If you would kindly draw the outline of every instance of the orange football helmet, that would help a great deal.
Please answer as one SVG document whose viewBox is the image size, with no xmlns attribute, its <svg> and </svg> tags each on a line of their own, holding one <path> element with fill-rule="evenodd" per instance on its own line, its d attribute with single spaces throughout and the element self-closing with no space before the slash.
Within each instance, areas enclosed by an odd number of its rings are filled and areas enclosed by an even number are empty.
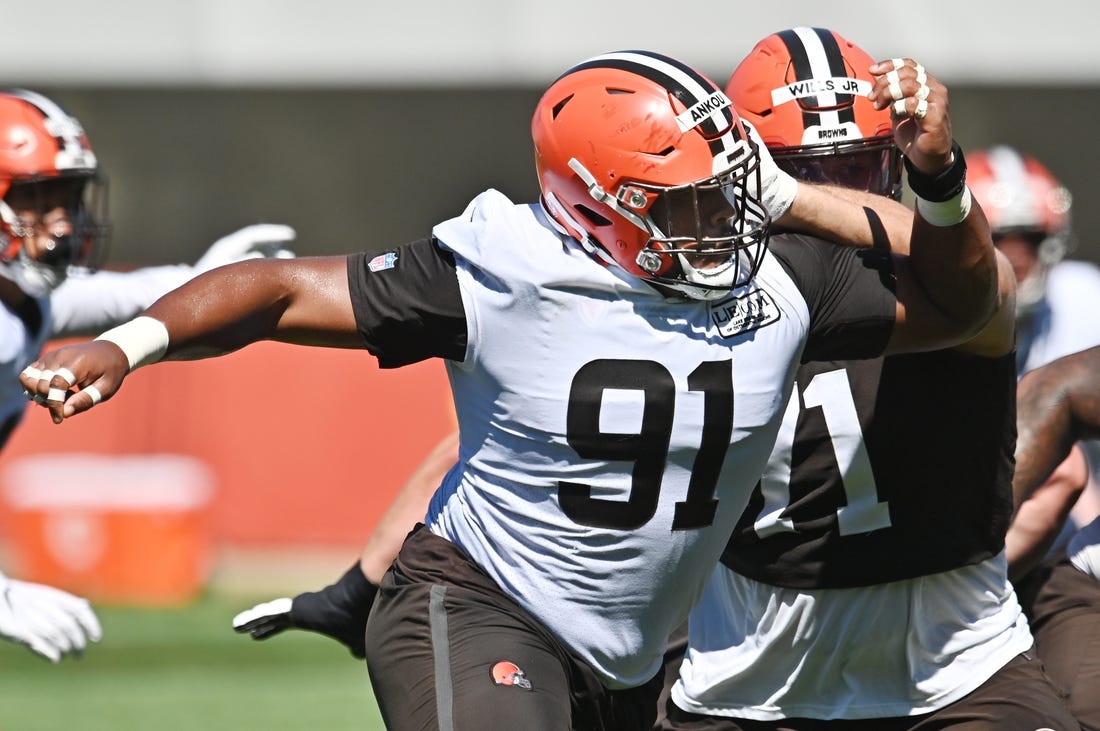
<svg viewBox="0 0 1100 731">
<path fill-rule="evenodd" d="M 1037 258 L 1030 270 L 1022 277 L 1017 290 L 1017 307 L 1025 311 L 1041 299 L 1050 267 L 1065 257 L 1073 248 L 1071 221 L 1072 195 L 1035 157 L 1002 145 L 967 153 L 967 184 L 974 198 L 981 206 L 988 220 L 995 244 L 1009 235 L 1021 237 L 1033 247 Z"/>
<path fill-rule="evenodd" d="M 651 52 L 625 51 L 594 57 L 565 72 L 544 94 L 533 115 L 532 132 L 543 207 L 565 233 L 578 240 L 591 255 L 660 287 L 694 299 L 715 299 L 750 281 L 766 251 L 769 218 L 761 202 L 759 156 L 728 99 L 715 83 L 678 61 Z"/>
<path fill-rule="evenodd" d="M 868 69 L 875 61 L 865 52 L 830 29 L 798 27 L 771 34 L 759 42 L 732 73 L 725 90 L 741 117 L 756 127 L 778 166 L 799 180 L 830 183 L 900 199 L 902 194 L 902 159 L 894 141 L 890 108 L 876 110 L 867 95 L 874 83 Z"/>
<path fill-rule="evenodd" d="M 19 283 L 28 294 L 41 297 L 63 280 L 70 265 L 95 266 L 105 248 L 108 228 L 106 218 L 106 185 L 94 153 L 79 122 L 46 97 L 26 90 L 0 91 L 0 274 Z M 61 207 L 68 224 L 64 233 L 50 236 L 50 244 L 32 258 L 25 248 L 25 241 L 35 234 L 36 223 L 27 223 L 15 211 L 32 210 L 36 216 Z"/>
</svg>

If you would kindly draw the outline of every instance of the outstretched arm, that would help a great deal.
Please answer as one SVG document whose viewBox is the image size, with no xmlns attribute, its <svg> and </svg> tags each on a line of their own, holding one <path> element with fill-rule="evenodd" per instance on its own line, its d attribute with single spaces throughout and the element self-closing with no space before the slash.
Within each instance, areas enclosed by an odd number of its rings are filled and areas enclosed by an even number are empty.
<svg viewBox="0 0 1100 731">
<path fill-rule="evenodd" d="M 347 348 L 364 346 L 357 329 L 349 291 L 346 256 L 314 258 L 250 260 L 213 269 L 160 298 L 142 316 L 111 331 L 92 342 L 66 347 L 44 354 L 21 374 L 22 385 L 35 400 L 48 408 L 55 423 L 82 412 L 116 393 L 126 375 L 135 367 L 160 360 L 190 360 L 221 355 L 262 340 Z"/>
<path fill-rule="evenodd" d="M 345 348 L 362 347 L 350 299 L 346 256 L 281 260 L 270 259 L 247 261 L 211 270 L 155 302 L 144 314 L 163 323 L 169 336 L 163 360 L 189 360 L 221 355 L 262 340 Z"/>
</svg>

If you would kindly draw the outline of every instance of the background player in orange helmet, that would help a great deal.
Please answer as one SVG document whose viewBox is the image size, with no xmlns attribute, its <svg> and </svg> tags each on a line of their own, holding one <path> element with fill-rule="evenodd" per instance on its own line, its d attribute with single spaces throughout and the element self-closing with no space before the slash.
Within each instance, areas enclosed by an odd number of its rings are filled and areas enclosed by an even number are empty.
<svg viewBox="0 0 1100 731">
<path fill-rule="evenodd" d="M 1010 514 L 1014 417 L 1013 304 L 1009 296 L 993 324 L 971 341 L 950 350 L 865 360 L 803 363 L 769 464 L 689 624 L 689 643 L 662 729 L 753 730 L 977 728 L 996 729 L 1077 728 L 1031 651 L 1033 641 L 1007 575 L 1003 538 Z M 870 86 L 870 56 L 832 30 L 796 27 L 764 38 L 733 72 L 726 89 L 738 110 L 766 141 L 778 166 L 801 178 L 899 199 L 902 183 L 889 112 L 875 109 L 859 90 Z M 908 241 L 894 237 L 880 243 L 904 250 Z M 1013 281 L 1006 261 L 1002 260 L 1002 278 Z"/>
<path fill-rule="evenodd" d="M 143 268 L 128 272 L 92 271 L 102 261 L 109 232 L 105 178 L 99 161 L 80 123 L 51 99 L 29 90 L 0 90 L 0 360 L 0 450 L 22 418 L 27 402 L 18 376 L 28 361 L 35 358 L 47 339 L 94 332 L 129 319 L 166 292 L 200 272 L 242 258 L 272 254 L 291 255 L 287 247 L 295 232 L 287 226 L 265 225 L 247 227 L 216 242 L 195 265 L 184 264 Z M 0 636 L 18 642 L 52 661 L 83 650 L 88 640 L 99 640 L 101 632 L 97 619 L 86 601 L 55 588 L 10 579 L 0 574 Z"/>
<path fill-rule="evenodd" d="M 973 193 L 986 210 L 996 246 L 1011 260 L 1019 284 L 1017 336 L 1017 368 L 1020 375 L 1056 358 L 1100 344 L 1100 321 L 1092 314 L 1100 308 L 1100 268 L 1089 262 L 1066 259 L 1076 246 L 1072 222 L 1072 195 L 1047 167 L 1030 154 L 1008 146 L 1000 145 L 977 151 L 969 158 Z M 1048 550 L 1062 549 L 1071 532 L 1100 514 L 1100 493 L 1096 474 L 1100 466 L 1100 446 L 1093 440 L 1074 450 L 1055 478 L 1021 508 L 1020 514 L 1009 537 L 1013 563 L 1022 569 L 1012 575 L 1019 580 L 1026 569 L 1033 568 Z M 1087 454 L 1091 470 L 1083 463 Z M 1086 484 L 1080 477 L 1092 475 Z"/>
<path fill-rule="evenodd" d="M 1072 194 L 1047 167 L 1032 155 L 1008 146 L 998 145 L 968 154 L 968 167 L 974 196 L 984 205 L 996 245 L 1010 260 L 1019 283 L 1018 312 L 1018 367 L 1021 374 L 1061 356 L 1100 344 L 1100 323 L 1092 314 L 1100 304 L 1100 269 L 1092 263 L 1065 258 L 1075 249 L 1075 236 L 1072 226 Z"/>
<path fill-rule="evenodd" d="M 1100 505 L 1096 474 L 1100 456 L 1096 441 L 1080 442 L 1047 481 L 1039 486 L 1029 470 L 1032 446 L 1039 439 L 1025 417 L 1021 401 L 1021 439 L 1017 449 L 1020 467 L 1016 481 L 1017 511 L 1008 535 L 1012 576 L 1036 637 L 1036 644 L 1050 674 L 1084 725 L 1100 728 L 1100 709 L 1094 701 L 1100 684 L 1100 669 L 1091 667 L 1088 634 L 1100 631 L 1100 614 L 1097 610 L 1100 585 L 1086 580 L 1069 566 L 1065 555 L 1072 535 L 1081 543 L 1090 532 L 1078 527 L 1095 521 Z M 1047 167 L 1029 153 L 1000 144 L 973 154 L 973 191 L 987 212 L 996 246 L 1010 258 L 1020 283 L 1018 314 L 1018 370 L 1022 375 L 1064 356 L 1100 344 L 1100 324 L 1092 314 L 1100 305 L 1100 269 L 1091 263 L 1066 259 L 1076 246 L 1072 222 L 1072 195 Z"/>
<path fill-rule="evenodd" d="M 815 183 L 827 183 L 847 190 L 864 191 L 900 200 L 902 195 L 902 157 L 895 143 L 890 109 L 876 109 L 866 95 L 873 82 L 867 69 L 874 61 L 861 49 L 829 30 L 799 28 L 773 34 L 760 41 L 739 65 L 725 88 L 744 118 L 756 127 L 777 165 L 800 180 Z"/>
<path fill-rule="evenodd" d="M 1082 544 L 1095 528 L 1100 505 L 1097 471 L 1100 466 L 1100 450 L 1096 441 L 1079 442 L 1049 478 L 1039 485 L 1031 467 L 1035 445 L 1048 443 L 1030 421 L 1050 419 L 1027 402 L 1033 380 L 1025 387 L 1021 381 L 1020 428 L 1014 496 L 1017 507 L 1007 538 L 1011 577 L 1032 627 L 1039 655 L 1078 719 L 1088 728 L 1100 728 L 1100 666 L 1093 661 L 1094 651 L 1089 649 L 1089 636 L 1100 636 L 1100 586 L 1072 568 L 1066 556 L 1072 536 Z M 1000 144 L 970 155 L 972 191 L 987 213 L 996 246 L 1011 260 L 1019 283 L 1017 340 L 1019 373 L 1024 375 L 1056 359 L 1100 344 L 1100 323 L 1093 314 L 1100 306 L 1100 268 L 1091 263 L 1066 258 L 1076 246 L 1072 222 L 1072 195 L 1047 167 L 1031 154 Z M 1096 437 L 1090 430 L 1083 436 Z"/>
<path fill-rule="evenodd" d="M 1037 647 L 1053 680 L 1084 729 L 1100 729 L 1100 590 L 1100 517 L 1072 534 L 1065 551 L 1058 551 L 1022 580 L 1020 591 L 1029 612 Z M 1079 439 L 1100 437 L 1100 390 L 1096 376 L 1100 369 L 1100 345 L 1055 360 L 1026 373 L 1018 386 L 1019 435 L 1017 440 L 1015 489 L 1023 495 L 1037 488 L 1036 499 L 1046 499 L 1040 486 Z"/>
</svg>

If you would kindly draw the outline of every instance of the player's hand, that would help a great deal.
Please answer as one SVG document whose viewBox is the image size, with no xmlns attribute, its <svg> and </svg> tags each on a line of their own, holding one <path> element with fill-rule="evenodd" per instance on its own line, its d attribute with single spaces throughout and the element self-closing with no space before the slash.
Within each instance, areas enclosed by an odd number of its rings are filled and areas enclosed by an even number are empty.
<svg viewBox="0 0 1100 731">
<path fill-rule="evenodd" d="M 295 254 L 290 247 L 290 243 L 296 238 L 296 232 L 292 227 L 281 224 L 255 224 L 243 228 L 217 240 L 193 266 L 196 275 L 226 264 L 253 258 L 294 258 Z"/>
<path fill-rule="evenodd" d="M 949 111 L 947 88 L 914 60 L 897 58 L 879 62 L 870 67 L 870 72 L 874 77 L 874 85 L 869 95 L 876 109 L 890 108 L 893 116 L 895 141 L 900 150 L 918 170 L 929 175 L 935 175 L 950 166 L 953 139 Z"/>
<path fill-rule="evenodd" d="M 772 221 L 782 218 L 794 201 L 798 190 L 798 180 L 778 167 L 757 130 L 746 120 L 742 119 L 742 124 L 757 150 L 760 163 L 761 186 L 760 197 Z"/>
<path fill-rule="evenodd" d="M 64 655 L 80 655 L 89 641 L 98 642 L 102 635 L 101 626 L 88 601 L 53 587 L 11 579 L 0 573 L 0 637 L 27 646 L 30 650 L 54 663 L 59 662 Z"/>
<path fill-rule="evenodd" d="M 361 659 L 365 658 L 365 640 L 367 620 L 378 588 L 366 579 L 357 563 L 337 582 L 319 591 L 302 593 L 292 599 L 285 597 L 262 603 L 240 613 L 233 618 L 233 629 L 239 633 L 246 633 L 256 640 L 262 640 L 290 629 L 308 630 L 328 636 L 346 646 L 354 657 Z"/>
<path fill-rule="evenodd" d="M 1098 517 L 1075 533 L 1068 544 L 1067 553 L 1072 564 L 1079 570 L 1100 580 L 1100 517 Z"/>
<path fill-rule="evenodd" d="M 130 363 L 125 353 L 111 341 L 98 340 L 60 348 L 46 353 L 26 367 L 20 374 L 20 382 L 28 399 L 49 410 L 54 423 L 60 423 L 64 419 L 85 411 L 113 396 L 130 370 Z"/>
</svg>

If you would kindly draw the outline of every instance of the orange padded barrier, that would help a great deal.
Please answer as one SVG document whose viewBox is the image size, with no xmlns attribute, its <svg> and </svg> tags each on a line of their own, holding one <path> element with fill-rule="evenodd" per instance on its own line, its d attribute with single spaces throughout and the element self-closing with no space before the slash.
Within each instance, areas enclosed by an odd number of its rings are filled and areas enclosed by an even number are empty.
<svg viewBox="0 0 1100 731">
<path fill-rule="evenodd" d="M 215 486 L 210 502 L 211 533 L 215 542 L 254 547 L 308 545 L 359 547 L 399 487 L 427 453 L 456 424 L 443 364 L 436 360 L 394 370 L 381 370 L 367 352 L 302 347 L 262 342 L 225 357 L 196 362 L 160 364 L 133 372 L 115 398 L 61 425 L 53 425 L 44 409 L 31 408 L 0 457 L 2 463 L 30 455 L 82 453 L 111 454 L 176 454 L 198 458 L 211 472 Z M 9 520 L 10 507 L 0 505 L 0 519 Z M 10 536 L 10 529 L 0 524 L 0 535 Z"/>
</svg>

